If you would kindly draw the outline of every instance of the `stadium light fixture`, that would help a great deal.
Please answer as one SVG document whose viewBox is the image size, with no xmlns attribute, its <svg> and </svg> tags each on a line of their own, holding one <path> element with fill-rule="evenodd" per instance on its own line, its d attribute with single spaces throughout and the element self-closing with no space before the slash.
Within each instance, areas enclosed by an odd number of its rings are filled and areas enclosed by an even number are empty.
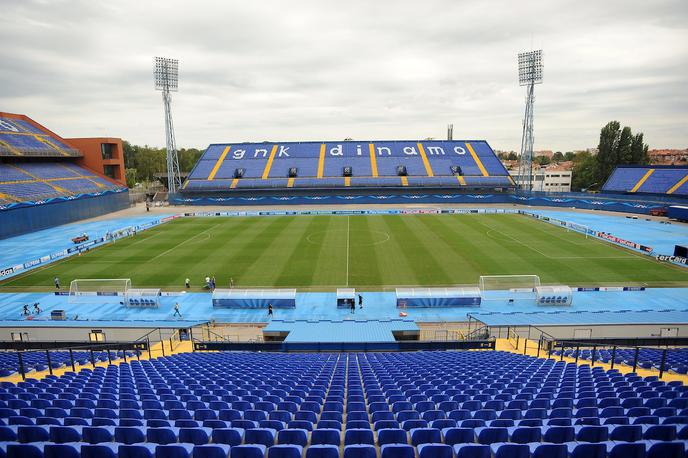
<svg viewBox="0 0 688 458">
<path fill-rule="evenodd" d="M 155 57 L 154 62 L 154 77 L 155 89 L 162 91 L 163 102 L 165 117 L 166 143 L 167 168 L 168 190 L 169 194 L 175 194 L 181 187 L 181 178 L 173 124 L 171 112 L 171 97 L 170 92 L 178 92 L 178 75 L 179 61 L 176 59 L 172 59 L 160 57 Z"/>
<path fill-rule="evenodd" d="M 533 116 L 534 104 L 534 86 L 543 82 L 542 50 L 536 50 L 518 54 L 518 63 L 519 85 L 527 87 L 525 113 L 523 123 L 523 128 L 517 182 L 520 187 L 528 192 L 532 191 L 533 181 L 532 164 L 534 139 L 533 130 L 534 114 Z"/>
</svg>

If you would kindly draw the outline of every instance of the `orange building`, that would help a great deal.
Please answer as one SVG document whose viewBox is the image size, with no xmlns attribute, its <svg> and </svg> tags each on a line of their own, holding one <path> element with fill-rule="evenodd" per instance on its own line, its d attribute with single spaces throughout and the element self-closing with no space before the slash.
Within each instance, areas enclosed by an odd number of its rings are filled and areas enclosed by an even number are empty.
<svg viewBox="0 0 688 458">
<path fill-rule="evenodd" d="M 80 151 L 84 156 L 75 162 L 81 166 L 87 168 L 105 176 L 125 186 L 126 185 L 123 146 L 121 138 L 99 137 L 92 138 L 69 138 L 65 139 L 66 142 Z"/>
</svg>

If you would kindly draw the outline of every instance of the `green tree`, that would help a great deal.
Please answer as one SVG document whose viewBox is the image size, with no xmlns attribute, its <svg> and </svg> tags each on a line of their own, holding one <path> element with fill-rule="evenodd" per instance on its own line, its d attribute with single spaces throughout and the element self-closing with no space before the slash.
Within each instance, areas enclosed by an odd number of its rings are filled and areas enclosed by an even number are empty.
<svg viewBox="0 0 688 458">
<path fill-rule="evenodd" d="M 583 189 L 587 189 L 594 185 L 594 187 L 599 187 L 599 182 L 597 182 L 597 162 L 596 157 L 587 152 L 578 152 L 573 159 L 572 180 L 572 190 L 576 191 L 580 191 Z"/>
<path fill-rule="evenodd" d="M 564 154 L 564 160 L 567 161 L 571 161 L 574 159 L 575 155 L 575 153 L 571 151 L 569 151 Z"/>
<path fill-rule="evenodd" d="M 541 155 L 533 158 L 533 161 L 541 166 L 543 166 L 547 165 L 551 163 L 551 160 L 547 156 Z"/>
<path fill-rule="evenodd" d="M 643 133 L 639 133 L 633 136 L 631 147 L 631 155 L 633 164 L 638 164 L 645 165 L 649 163 L 648 149 L 648 145 L 643 143 Z"/>
<path fill-rule="evenodd" d="M 564 160 L 564 155 L 559 151 L 558 151 L 554 153 L 552 159 L 553 162 L 560 162 Z"/>
<path fill-rule="evenodd" d="M 133 188 L 136 184 L 137 172 L 135 168 L 125 168 L 125 177 L 127 185 L 129 188 Z"/>
<path fill-rule="evenodd" d="M 516 153 L 512 151 L 512 152 L 509 153 L 507 157 L 508 160 L 517 160 L 518 158 L 518 157 Z"/>
<path fill-rule="evenodd" d="M 597 165 L 597 179 L 606 179 L 611 173 L 615 167 L 619 163 L 618 156 L 618 145 L 620 133 L 620 123 L 617 121 L 611 121 L 601 129 L 600 138 L 598 149 L 598 153 L 596 157 Z"/>
<path fill-rule="evenodd" d="M 629 164 L 633 163 L 632 156 L 632 150 L 631 148 L 633 139 L 633 135 L 630 127 L 624 126 L 619 136 L 619 141 L 618 139 L 616 158 L 617 156 L 617 164 Z"/>
</svg>

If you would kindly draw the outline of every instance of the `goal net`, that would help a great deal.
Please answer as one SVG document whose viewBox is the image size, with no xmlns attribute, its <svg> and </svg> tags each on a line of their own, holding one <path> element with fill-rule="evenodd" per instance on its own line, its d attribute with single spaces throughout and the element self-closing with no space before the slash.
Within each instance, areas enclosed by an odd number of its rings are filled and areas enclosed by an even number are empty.
<svg viewBox="0 0 688 458">
<path fill-rule="evenodd" d="M 490 276 L 481 276 L 479 280 L 479 287 L 482 300 L 498 300 L 521 299 L 535 299 L 535 288 L 540 286 L 540 278 L 536 275 L 492 275 Z"/>
<path fill-rule="evenodd" d="M 123 297 L 131 287 L 131 279 L 76 279 L 70 282 L 69 298 L 68 303 L 111 302 L 119 302 L 123 301 Z"/>
<path fill-rule="evenodd" d="M 592 230 L 587 226 L 578 224 L 576 223 L 568 222 L 566 223 L 567 231 L 573 231 L 578 232 L 585 235 L 586 238 L 588 238 L 588 235 L 592 233 Z"/>
</svg>

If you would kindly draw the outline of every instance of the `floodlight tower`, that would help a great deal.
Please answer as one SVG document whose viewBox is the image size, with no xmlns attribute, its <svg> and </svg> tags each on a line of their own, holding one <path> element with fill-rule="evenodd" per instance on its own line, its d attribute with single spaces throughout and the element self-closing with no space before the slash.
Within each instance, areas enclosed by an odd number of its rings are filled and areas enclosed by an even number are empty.
<svg viewBox="0 0 688 458">
<path fill-rule="evenodd" d="M 522 140 L 521 145 L 518 175 L 517 181 L 521 188 L 529 192 L 532 190 L 533 178 L 532 170 L 533 148 L 534 141 L 533 130 L 534 88 L 535 84 L 541 84 L 543 80 L 542 73 L 542 50 L 518 53 L 519 85 L 527 87 L 525 113 L 523 123 Z"/>
<path fill-rule="evenodd" d="M 168 192 L 171 194 L 176 193 L 181 186 L 181 179 L 172 118 L 171 111 L 171 97 L 170 92 L 174 92 L 178 91 L 178 60 L 159 57 L 155 57 L 154 64 L 154 73 L 155 89 L 162 91 L 162 95 L 165 115 L 166 145 L 167 172 L 168 182 Z"/>
</svg>

